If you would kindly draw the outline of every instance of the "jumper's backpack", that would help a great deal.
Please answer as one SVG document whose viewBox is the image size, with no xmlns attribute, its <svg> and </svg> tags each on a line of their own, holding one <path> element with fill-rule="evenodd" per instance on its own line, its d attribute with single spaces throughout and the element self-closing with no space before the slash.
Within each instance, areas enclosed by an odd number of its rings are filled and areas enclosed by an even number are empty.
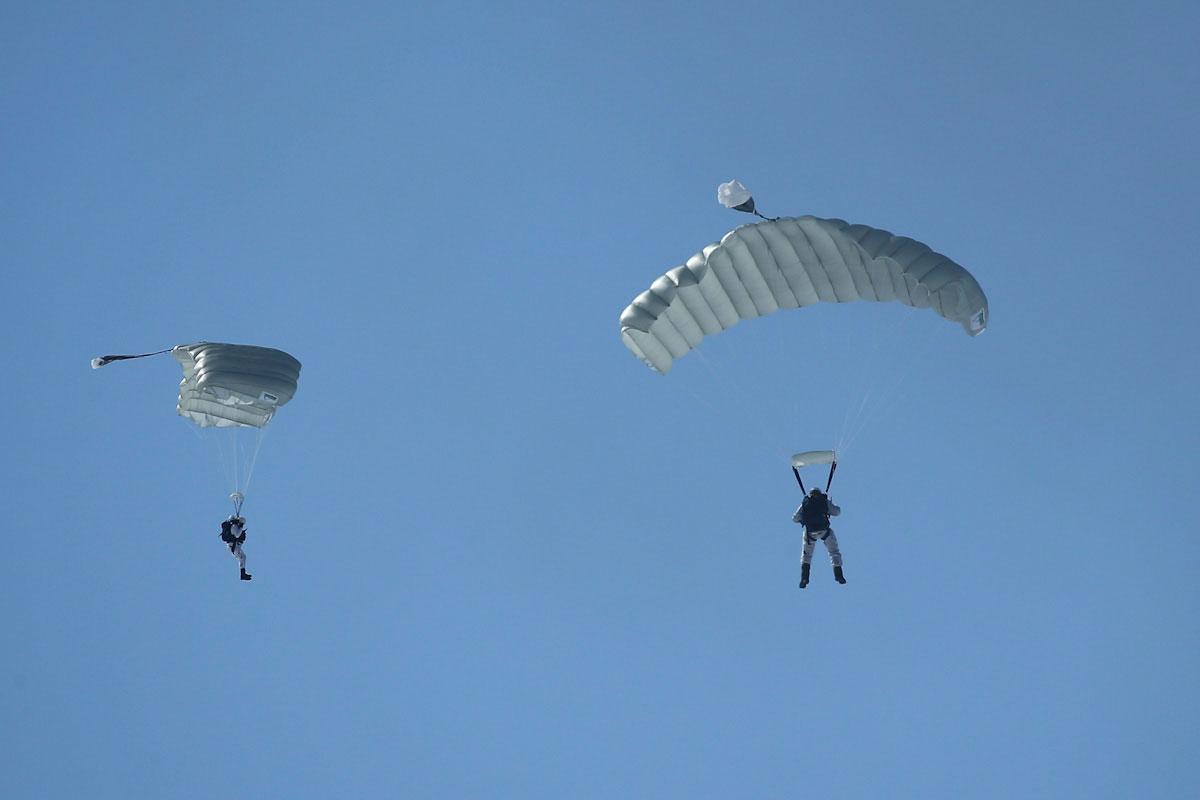
<svg viewBox="0 0 1200 800">
<path fill-rule="evenodd" d="M 803 502 L 801 510 L 801 522 L 807 530 L 819 530 L 829 528 L 829 508 L 827 496 L 821 495 L 809 495 Z"/>
</svg>

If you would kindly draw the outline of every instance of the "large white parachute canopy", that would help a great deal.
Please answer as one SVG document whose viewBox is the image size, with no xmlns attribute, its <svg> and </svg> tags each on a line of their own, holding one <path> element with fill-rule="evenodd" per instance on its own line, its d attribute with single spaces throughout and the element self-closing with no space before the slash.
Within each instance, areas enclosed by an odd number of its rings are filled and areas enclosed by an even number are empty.
<svg viewBox="0 0 1200 800">
<path fill-rule="evenodd" d="M 948 321 L 958 323 L 972 337 L 987 327 L 988 305 L 982 288 L 965 268 L 920 242 L 879 229 L 836 219 L 802 216 L 771 219 L 738 227 L 655 280 L 648 290 L 637 296 L 620 315 L 621 338 L 626 347 L 654 371 L 665 375 L 676 360 L 699 345 L 703 338 L 726 330 L 739 322 L 820 302 L 843 303 L 859 300 L 878 302 L 896 301 L 915 308 L 929 308 Z M 717 199 L 728 207 L 758 215 L 749 192 L 736 180 L 720 186 Z"/>
</svg>

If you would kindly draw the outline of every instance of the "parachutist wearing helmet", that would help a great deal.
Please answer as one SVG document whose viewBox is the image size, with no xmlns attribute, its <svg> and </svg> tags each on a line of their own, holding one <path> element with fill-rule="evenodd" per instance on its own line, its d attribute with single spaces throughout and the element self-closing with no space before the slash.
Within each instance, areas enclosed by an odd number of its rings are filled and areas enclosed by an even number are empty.
<svg viewBox="0 0 1200 800">
<path fill-rule="evenodd" d="M 830 517 L 840 515 L 840 508 L 832 502 L 826 494 L 817 488 L 813 488 L 793 516 L 793 522 L 805 525 L 805 531 L 800 588 L 806 588 L 809 581 L 812 555 L 817 541 L 823 541 L 830 557 L 836 581 L 840 584 L 846 583 L 842 567 L 842 557 L 835 534 L 830 524 Z"/>
<path fill-rule="evenodd" d="M 230 551 L 239 562 L 240 574 L 240 580 L 249 581 L 253 577 L 245 570 L 246 558 L 241 546 L 246 540 L 247 532 L 245 526 L 246 522 L 243 517 L 234 515 L 230 517 L 221 523 L 220 539 L 229 546 Z"/>
</svg>

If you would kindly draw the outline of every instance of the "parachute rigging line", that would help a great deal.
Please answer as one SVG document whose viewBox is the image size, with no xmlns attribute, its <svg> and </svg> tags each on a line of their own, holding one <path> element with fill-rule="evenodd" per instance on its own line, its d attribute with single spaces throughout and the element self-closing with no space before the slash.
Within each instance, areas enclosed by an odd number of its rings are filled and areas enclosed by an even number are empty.
<svg viewBox="0 0 1200 800">
<path fill-rule="evenodd" d="M 792 470 L 801 490 L 802 494 L 807 494 L 807 492 L 804 485 L 798 468 L 793 465 Z"/>
</svg>

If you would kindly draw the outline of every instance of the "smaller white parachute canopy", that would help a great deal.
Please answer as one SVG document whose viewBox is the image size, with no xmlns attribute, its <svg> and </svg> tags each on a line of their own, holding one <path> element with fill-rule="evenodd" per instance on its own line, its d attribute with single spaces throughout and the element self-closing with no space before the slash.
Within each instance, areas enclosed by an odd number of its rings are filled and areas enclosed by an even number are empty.
<svg viewBox="0 0 1200 800">
<path fill-rule="evenodd" d="M 278 409 L 290 401 L 296 392 L 301 363 L 289 354 L 272 348 L 222 343 L 197 342 L 148 353 L 100 356 L 91 360 L 92 369 L 97 369 L 114 362 L 145 358 L 170 352 L 183 369 L 177 406 L 178 413 L 201 427 L 241 427 L 262 428 L 270 421 Z"/>
<path fill-rule="evenodd" d="M 753 199 L 748 189 L 739 181 L 735 179 L 719 185 L 717 192 L 718 201 L 727 208 L 737 209 Z"/>
<path fill-rule="evenodd" d="M 201 427 L 263 427 L 272 419 L 277 409 L 291 400 L 296 391 L 301 365 L 294 357 L 280 350 L 256 346 L 203 342 L 173 347 L 170 352 L 180 364 L 185 374 L 179 388 L 178 413 Z"/>
<path fill-rule="evenodd" d="M 815 451 L 807 451 L 795 454 L 791 458 L 791 466 L 797 468 L 814 465 L 832 464 L 837 462 L 836 453 L 830 450 L 817 450 Z"/>
</svg>

